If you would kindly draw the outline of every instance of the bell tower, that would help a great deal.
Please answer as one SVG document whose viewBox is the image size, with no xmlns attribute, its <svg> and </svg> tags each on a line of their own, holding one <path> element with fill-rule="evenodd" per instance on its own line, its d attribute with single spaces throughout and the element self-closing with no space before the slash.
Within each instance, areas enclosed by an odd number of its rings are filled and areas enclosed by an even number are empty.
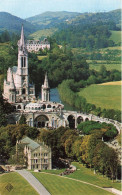
<svg viewBox="0 0 122 195">
<path fill-rule="evenodd" d="M 17 81 L 17 85 L 19 86 L 17 86 L 19 89 L 19 95 L 24 96 L 28 96 L 29 92 L 28 74 L 28 54 L 26 48 L 26 46 L 24 38 L 24 34 L 23 25 L 22 26 L 21 33 L 21 37 L 19 41 L 18 42 L 18 65 L 17 78 L 18 76 Z"/>
</svg>

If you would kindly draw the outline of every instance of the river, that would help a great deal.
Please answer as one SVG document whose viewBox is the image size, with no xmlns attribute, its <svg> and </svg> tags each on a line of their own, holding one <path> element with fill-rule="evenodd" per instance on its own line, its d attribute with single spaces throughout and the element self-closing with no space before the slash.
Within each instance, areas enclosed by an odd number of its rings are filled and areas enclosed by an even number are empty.
<svg viewBox="0 0 122 195">
<path fill-rule="evenodd" d="M 75 111 L 80 111 L 78 109 L 72 106 L 61 100 L 59 93 L 57 88 L 53 88 L 51 89 L 50 90 L 50 101 L 61 103 L 64 105 L 64 110 Z"/>
</svg>

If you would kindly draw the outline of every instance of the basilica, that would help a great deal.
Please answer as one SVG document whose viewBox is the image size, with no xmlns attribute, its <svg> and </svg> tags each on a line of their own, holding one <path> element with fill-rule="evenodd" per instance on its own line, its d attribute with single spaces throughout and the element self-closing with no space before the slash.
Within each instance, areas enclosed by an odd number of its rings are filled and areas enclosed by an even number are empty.
<svg viewBox="0 0 122 195">
<path fill-rule="evenodd" d="M 4 98 L 10 103 L 13 104 L 17 111 L 18 110 L 24 109 L 27 104 L 31 102 L 36 101 L 35 92 L 35 85 L 30 83 L 29 83 L 28 64 L 28 55 L 27 46 L 24 39 L 24 32 L 23 27 L 22 25 L 21 36 L 21 37 L 19 41 L 18 42 L 18 66 L 13 66 L 13 67 L 8 69 L 7 74 L 7 78 L 8 79 L 4 80 L 4 90 L 3 94 Z M 50 98 L 50 89 L 48 81 L 47 73 L 46 72 L 44 83 L 41 88 L 41 93 L 42 101 L 49 102 Z"/>
</svg>

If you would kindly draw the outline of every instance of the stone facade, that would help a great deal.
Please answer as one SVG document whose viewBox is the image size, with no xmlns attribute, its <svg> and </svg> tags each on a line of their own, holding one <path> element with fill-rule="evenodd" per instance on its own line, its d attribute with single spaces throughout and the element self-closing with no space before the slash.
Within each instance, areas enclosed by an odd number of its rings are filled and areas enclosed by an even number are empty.
<svg viewBox="0 0 122 195">
<path fill-rule="evenodd" d="M 27 47 L 28 52 L 38 52 L 41 48 L 43 51 L 46 47 L 49 51 L 50 47 L 50 44 L 46 38 L 42 41 L 36 40 L 28 40 L 26 44 L 26 49 Z"/>
<path fill-rule="evenodd" d="M 24 138 L 18 142 L 17 140 L 16 147 L 16 148 L 20 146 L 21 147 L 23 148 L 25 161 L 26 161 L 27 167 L 29 170 L 34 169 L 42 170 L 47 169 L 52 169 L 52 163 L 51 148 L 47 147 L 49 146 L 44 145 L 44 143 L 36 142 L 29 138 L 30 137 L 26 137 Z"/>
</svg>

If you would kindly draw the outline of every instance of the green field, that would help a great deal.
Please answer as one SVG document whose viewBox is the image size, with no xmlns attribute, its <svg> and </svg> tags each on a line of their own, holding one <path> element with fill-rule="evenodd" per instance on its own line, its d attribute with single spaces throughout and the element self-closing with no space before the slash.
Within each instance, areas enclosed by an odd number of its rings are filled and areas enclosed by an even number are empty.
<svg viewBox="0 0 122 195">
<path fill-rule="evenodd" d="M 120 110 L 121 108 L 121 85 L 97 85 L 93 84 L 95 85 L 91 85 L 83 89 L 81 89 L 80 93 L 79 91 L 79 95 L 85 97 L 88 103 L 91 103 L 96 105 L 96 107 L 99 107 L 109 109 L 116 109 Z"/>
<path fill-rule="evenodd" d="M 8 173 L 1 175 L 0 176 L 0 195 L 38 195 L 38 194 L 30 185 L 25 179 L 18 174 L 14 172 L 12 173 Z M 12 185 L 13 187 L 14 188 L 10 191 L 7 190 L 6 187 L 8 184 L 8 183 Z"/>
<path fill-rule="evenodd" d="M 117 61 L 112 61 L 108 63 L 107 61 L 103 60 L 104 61 L 100 60 L 87 60 L 88 64 L 89 62 L 89 68 L 91 69 L 95 69 L 93 70 L 99 71 L 102 65 L 104 65 L 105 66 L 107 70 L 111 70 L 115 69 L 119 71 L 121 71 L 121 63 Z"/>
<path fill-rule="evenodd" d="M 52 28 L 50 29 L 46 29 L 37 31 L 34 33 L 29 35 L 29 37 L 31 37 L 37 40 L 41 38 L 42 37 L 46 37 L 51 36 L 58 30 L 56 28 Z"/>
<path fill-rule="evenodd" d="M 73 162 L 72 164 L 77 167 L 77 171 L 74 172 L 74 173 L 67 176 L 65 177 L 67 177 L 79 180 L 86 182 L 102 187 L 111 187 L 115 188 L 119 190 L 121 190 L 121 183 L 115 182 L 113 184 L 112 180 L 107 180 L 109 179 L 105 176 L 103 177 L 100 173 L 94 174 L 94 171 L 89 168 L 87 168 L 81 164 L 80 164 L 77 162 Z M 44 171 L 45 170 L 41 171 L 45 173 L 57 174 L 57 175 L 62 172 L 64 171 L 64 169 L 62 170 L 46 170 Z"/>
<path fill-rule="evenodd" d="M 57 175 L 54 175 L 42 173 L 33 173 L 33 174 L 46 188 L 51 194 L 52 195 L 79 195 L 83 194 L 88 195 L 93 195 L 108 195 L 112 194 L 108 192 L 93 186 L 91 186 L 87 184 L 82 183 L 78 181 L 71 180 L 67 178 L 61 177 Z"/>
<path fill-rule="evenodd" d="M 121 31 L 111 31 L 112 35 L 111 33 L 110 39 L 112 40 L 117 44 L 121 42 Z"/>
<path fill-rule="evenodd" d="M 115 188 L 119 190 L 121 190 L 121 183 L 114 182 L 113 184 L 112 180 L 108 180 L 108 178 L 99 174 L 94 174 L 94 171 L 89 168 L 87 168 L 81 164 L 77 163 L 78 162 L 73 162 L 72 164 L 77 167 L 77 171 L 72 174 L 71 174 L 68 176 L 66 177 L 68 177 L 84 181 L 90 183 L 91 183 L 98 186 L 103 187 L 111 187 Z"/>
</svg>

